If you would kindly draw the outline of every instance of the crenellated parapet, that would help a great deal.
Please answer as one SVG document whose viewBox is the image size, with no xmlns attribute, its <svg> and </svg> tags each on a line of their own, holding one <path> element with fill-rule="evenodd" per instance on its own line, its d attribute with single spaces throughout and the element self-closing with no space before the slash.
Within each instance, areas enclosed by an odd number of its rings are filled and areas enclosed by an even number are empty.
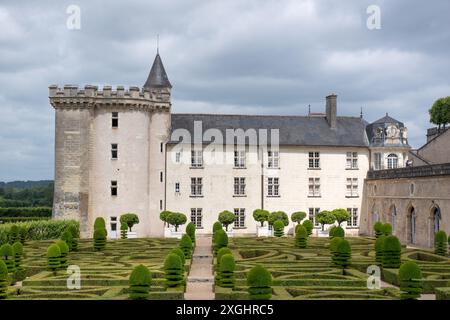
<svg viewBox="0 0 450 320">
<path fill-rule="evenodd" d="M 130 86 L 128 89 L 123 86 L 117 86 L 114 91 L 111 86 L 105 86 L 99 90 L 98 86 L 90 85 L 86 85 L 83 90 L 74 85 L 66 85 L 62 88 L 52 84 L 49 88 L 49 97 L 51 105 L 55 108 L 73 109 L 92 108 L 102 106 L 106 107 L 111 106 L 115 108 L 120 107 L 136 109 L 145 109 L 157 111 L 170 111 L 170 88 L 165 88 L 150 90 L 146 88 L 141 90 L 136 86 Z"/>
</svg>

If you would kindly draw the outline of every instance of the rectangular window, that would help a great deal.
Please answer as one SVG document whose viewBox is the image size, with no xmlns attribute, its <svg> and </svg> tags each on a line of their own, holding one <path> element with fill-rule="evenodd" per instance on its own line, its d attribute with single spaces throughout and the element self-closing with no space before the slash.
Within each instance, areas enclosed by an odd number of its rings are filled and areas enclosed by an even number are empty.
<svg viewBox="0 0 450 320">
<path fill-rule="evenodd" d="M 245 195 L 245 178 L 243 177 L 235 177 L 234 180 L 234 195 L 237 196 L 241 196 Z"/>
<path fill-rule="evenodd" d="M 110 217 L 110 221 L 111 231 L 114 232 L 117 230 L 117 217 Z"/>
<path fill-rule="evenodd" d="M 191 178 L 191 196 L 201 196 L 202 194 L 202 178 Z"/>
<path fill-rule="evenodd" d="M 180 163 L 181 157 L 181 152 L 176 152 L 175 157 L 175 159 L 176 163 Z"/>
<path fill-rule="evenodd" d="M 308 189 L 309 191 L 308 196 L 311 197 L 320 197 L 320 178 L 309 178 L 308 185 Z"/>
<path fill-rule="evenodd" d="M 118 128 L 119 121 L 118 112 L 112 112 L 112 128 Z"/>
<path fill-rule="evenodd" d="M 277 151 L 268 151 L 268 168 L 279 168 L 279 152 Z"/>
<path fill-rule="evenodd" d="M 315 218 L 318 213 L 320 212 L 320 208 L 309 208 L 309 220 L 313 222 L 314 227 L 319 227 L 320 225 L 316 220 Z"/>
<path fill-rule="evenodd" d="M 318 152 L 309 152 L 309 168 L 315 169 L 319 169 L 320 167 L 320 153 Z"/>
<path fill-rule="evenodd" d="M 163 173 L 161 170 L 160 175 L 160 182 L 163 182 Z"/>
<path fill-rule="evenodd" d="M 346 155 L 346 168 L 349 169 L 357 169 L 358 167 L 358 153 L 356 152 L 347 152 Z"/>
<path fill-rule="evenodd" d="M 203 165 L 203 161 L 202 150 L 192 150 L 191 153 L 191 167 L 196 167 L 196 168 L 204 166 Z"/>
<path fill-rule="evenodd" d="M 279 178 L 277 177 L 268 177 L 268 187 L 267 192 L 268 190 L 268 196 L 279 196 Z"/>
<path fill-rule="evenodd" d="M 346 187 L 346 196 L 349 197 L 358 197 L 358 178 L 347 178 Z"/>
<path fill-rule="evenodd" d="M 374 169 L 377 170 L 381 170 L 382 168 L 382 162 L 381 153 L 374 153 Z"/>
<path fill-rule="evenodd" d="M 163 200 L 160 200 L 160 210 L 164 209 L 163 208 Z"/>
<path fill-rule="evenodd" d="M 176 193 L 180 193 L 180 183 L 178 182 L 176 183 L 175 184 L 175 191 Z"/>
<path fill-rule="evenodd" d="M 111 181 L 111 196 L 117 196 L 118 194 L 118 186 L 117 181 Z"/>
<path fill-rule="evenodd" d="M 358 208 L 347 208 L 347 210 L 350 216 L 347 222 L 347 227 L 358 227 Z"/>
<path fill-rule="evenodd" d="M 114 159 L 118 159 L 118 144 L 111 144 L 111 158 Z"/>
<path fill-rule="evenodd" d="M 200 208 L 191 208 L 191 221 L 195 226 L 197 228 L 202 228 L 202 209 Z"/>
<path fill-rule="evenodd" d="M 237 168 L 245 168 L 246 160 L 246 154 L 245 150 L 235 150 L 234 153 L 234 167 Z"/>
<path fill-rule="evenodd" d="M 245 228 L 245 209 L 243 208 L 235 208 L 234 211 L 235 216 L 234 227 L 237 228 Z"/>
</svg>

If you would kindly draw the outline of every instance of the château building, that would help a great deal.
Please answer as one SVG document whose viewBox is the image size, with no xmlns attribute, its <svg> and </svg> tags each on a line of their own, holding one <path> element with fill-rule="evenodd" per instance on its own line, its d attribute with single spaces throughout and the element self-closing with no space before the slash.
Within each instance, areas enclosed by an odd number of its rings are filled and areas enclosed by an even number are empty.
<svg viewBox="0 0 450 320">
<path fill-rule="evenodd" d="M 171 85 L 158 53 L 143 88 L 132 86 L 128 88 L 104 86 L 101 90 L 96 86 L 88 85 L 83 88 L 71 85 L 49 87 L 50 104 L 55 108 L 55 188 L 53 214 L 56 219 L 76 219 L 80 221 L 82 236 L 90 237 L 95 217 L 105 217 L 110 237 L 118 236 L 120 214 L 130 212 L 137 213 L 141 222 L 133 228 L 139 236 L 164 236 L 164 226 L 158 215 L 164 210 L 183 212 L 196 226 L 199 233 L 210 233 L 220 211 L 227 210 L 234 212 L 236 219 L 233 228 L 235 235 L 255 234 L 257 225 L 252 216 L 253 210 L 261 208 L 271 211 L 283 211 L 289 214 L 302 210 L 319 227 L 314 217 L 319 211 L 345 207 L 350 213 L 350 219 L 343 225 L 349 235 L 359 234 L 365 180 L 369 170 L 403 167 L 412 156 L 404 124 L 388 116 L 369 124 L 361 117 L 338 116 L 337 96 L 333 94 L 326 96 L 324 113 L 310 113 L 306 116 L 266 115 L 182 114 L 171 113 Z"/>
</svg>

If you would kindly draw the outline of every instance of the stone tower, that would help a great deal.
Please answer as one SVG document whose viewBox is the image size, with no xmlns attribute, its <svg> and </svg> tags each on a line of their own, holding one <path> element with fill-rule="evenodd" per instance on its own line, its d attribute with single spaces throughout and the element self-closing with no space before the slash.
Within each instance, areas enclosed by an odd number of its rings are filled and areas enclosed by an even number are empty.
<svg viewBox="0 0 450 320">
<path fill-rule="evenodd" d="M 159 55 L 157 53 L 147 80 L 141 90 L 133 85 L 127 89 L 120 85 L 114 90 L 109 86 L 104 86 L 102 91 L 96 86 L 88 85 L 81 89 L 72 85 L 66 85 L 60 89 L 56 84 L 49 87 L 50 104 L 55 108 L 55 184 L 53 214 L 54 219 L 79 219 L 82 237 L 90 237 L 95 217 L 104 217 L 108 230 L 118 230 L 120 215 L 129 212 L 137 213 L 141 222 L 132 229 L 140 236 L 163 236 L 163 225 L 159 218 L 159 212 L 165 208 L 165 143 L 168 138 L 170 126 L 171 86 Z M 109 236 L 114 238 L 114 232 L 110 232 Z"/>
</svg>

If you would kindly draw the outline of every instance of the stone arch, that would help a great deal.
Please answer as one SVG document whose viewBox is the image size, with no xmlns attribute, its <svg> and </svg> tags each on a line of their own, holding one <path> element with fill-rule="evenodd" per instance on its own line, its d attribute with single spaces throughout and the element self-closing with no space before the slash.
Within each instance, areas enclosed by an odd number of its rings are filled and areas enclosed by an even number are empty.
<svg viewBox="0 0 450 320">
<path fill-rule="evenodd" d="M 416 230 L 417 214 L 416 209 L 411 203 L 407 208 L 406 220 L 407 224 L 406 228 L 407 232 L 407 242 L 411 244 L 415 244 L 416 242 Z"/>
</svg>

